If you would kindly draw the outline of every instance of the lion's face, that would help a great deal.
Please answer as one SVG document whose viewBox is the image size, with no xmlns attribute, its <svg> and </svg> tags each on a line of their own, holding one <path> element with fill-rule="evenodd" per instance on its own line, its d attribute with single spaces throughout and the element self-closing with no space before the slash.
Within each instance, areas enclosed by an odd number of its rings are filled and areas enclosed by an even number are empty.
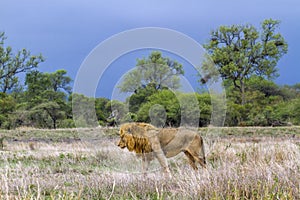
<svg viewBox="0 0 300 200">
<path fill-rule="evenodd" d="M 135 144 L 135 143 L 134 139 L 132 135 L 128 133 L 125 133 L 124 130 L 121 129 L 120 132 L 120 139 L 118 143 L 118 146 L 123 149 L 126 147 L 127 147 L 129 151 L 133 151 Z"/>
<path fill-rule="evenodd" d="M 121 137 L 118 143 L 118 146 L 123 149 L 126 147 L 126 141 L 124 137 Z"/>
</svg>

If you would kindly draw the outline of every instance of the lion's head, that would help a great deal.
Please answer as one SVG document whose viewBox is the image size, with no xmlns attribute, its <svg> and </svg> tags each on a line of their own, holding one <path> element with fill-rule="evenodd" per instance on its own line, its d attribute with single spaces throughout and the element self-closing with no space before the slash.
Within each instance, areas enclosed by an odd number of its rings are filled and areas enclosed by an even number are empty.
<svg viewBox="0 0 300 200">
<path fill-rule="evenodd" d="M 123 124 L 120 128 L 120 139 L 118 145 L 122 149 L 126 147 L 130 151 L 134 151 L 137 153 L 147 153 L 152 152 L 152 150 L 151 145 L 147 136 L 147 131 L 150 130 L 155 129 L 155 127 L 149 124 L 145 123 L 125 123 L 127 124 Z"/>
</svg>

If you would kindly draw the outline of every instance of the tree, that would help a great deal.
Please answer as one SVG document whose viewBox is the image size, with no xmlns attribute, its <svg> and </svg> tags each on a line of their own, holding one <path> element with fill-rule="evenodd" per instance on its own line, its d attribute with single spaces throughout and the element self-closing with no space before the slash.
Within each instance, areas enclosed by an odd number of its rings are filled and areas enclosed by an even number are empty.
<svg viewBox="0 0 300 200">
<path fill-rule="evenodd" d="M 58 70 L 52 73 L 44 73 L 37 71 L 32 71 L 26 74 L 25 83 L 27 87 L 27 92 L 26 90 L 27 95 L 30 100 L 36 100 L 40 102 L 40 103 L 44 101 L 45 100 L 52 101 L 56 101 L 59 99 L 63 100 L 67 97 L 65 96 L 71 93 L 71 88 L 69 85 L 71 82 L 71 78 L 65 75 L 67 74 L 66 70 Z"/>
<path fill-rule="evenodd" d="M 30 54 L 30 51 L 23 49 L 19 51 L 14 55 L 11 47 L 10 46 L 6 47 L 4 46 L 4 42 L 6 38 L 4 32 L 0 32 L 0 88 L 1 92 L 5 93 L 10 90 L 14 88 L 17 84 L 18 83 L 18 79 L 17 75 L 20 73 L 27 72 L 35 68 L 37 68 L 40 63 L 44 61 L 44 59 L 41 54 L 36 56 Z"/>
<path fill-rule="evenodd" d="M 65 112 L 59 104 L 53 101 L 49 101 L 49 102 L 42 103 L 34 107 L 31 111 L 31 115 L 35 115 L 40 118 L 37 120 L 41 120 L 41 119 L 46 122 L 48 117 L 49 119 L 50 117 L 52 124 L 52 126 L 47 126 L 50 128 L 56 129 L 57 127 L 57 121 L 64 118 L 65 116 Z"/>
<path fill-rule="evenodd" d="M 289 85 L 280 86 L 275 83 L 271 80 L 267 80 L 260 77 L 254 76 L 247 80 L 246 85 L 247 90 L 253 91 L 256 90 L 261 92 L 266 95 L 265 96 L 265 97 L 278 96 L 282 97 L 285 100 L 296 98 L 299 93 L 294 86 L 287 86 Z"/>
<path fill-rule="evenodd" d="M 0 91 L 0 128 L 5 128 L 9 129 L 13 127 L 12 126 L 10 118 L 10 114 L 14 112 L 16 105 L 16 103 L 12 96 L 7 95 L 9 94 L 1 93 Z"/>
<path fill-rule="evenodd" d="M 137 121 L 150 122 L 154 125 L 157 126 L 205 126 L 209 125 L 211 118 L 212 107 L 211 106 L 211 96 L 206 93 L 202 94 L 194 93 L 187 93 L 177 92 L 173 93 L 171 90 L 165 89 L 155 93 L 148 97 L 147 103 L 142 104 L 137 114 Z"/>
<path fill-rule="evenodd" d="M 56 129 L 58 120 L 62 120 L 66 118 L 66 114 L 68 113 L 68 105 L 66 101 L 68 95 L 70 91 L 70 86 L 71 78 L 66 75 L 66 70 L 57 70 L 56 72 L 50 73 L 44 73 L 37 71 L 32 71 L 26 74 L 25 85 L 27 86 L 27 90 L 25 92 L 26 106 L 26 110 L 29 110 L 28 114 L 32 121 L 35 121 L 40 126 Z"/>
<path fill-rule="evenodd" d="M 100 125 L 105 125 L 107 124 L 107 120 L 111 114 L 111 110 L 110 106 L 108 109 L 106 105 L 110 102 L 110 100 L 106 98 L 96 98 L 95 101 L 95 108 L 98 121 Z"/>
<path fill-rule="evenodd" d="M 161 52 L 157 51 L 153 51 L 148 58 L 138 59 L 137 61 L 136 68 L 132 70 L 132 71 L 125 75 L 124 81 L 119 85 L 119 89 L 123 92 L 136 92 L 138 89 L 143 88 L 150 84 L 154 86 L 156 90 L 160 90 L 166 87 L 173 89 L 178 89 L 180 85 L 179 84 L 180 81 L 179 76 L 184 74 L 181 64 L 166 57 L 162 57 Z"/>
<path fill-rule="evenodd" d="M 200 94 L 196 93 L 195 94 L 198 100 L 199 108 L 200 112 L 199 125 L 200 127 L 207 126 L 209 125 L 211 121 L 212 107 L 211 102 L 214 97 L 208 93 L 204 93 Z"/>
<path fill-rule="evenodd" d="M 126 114 L 130 114 L 128 111 L 128 110 L 123 102 L 116 100 L 112 100 L 106 103 L 105 109 L 108 111 L 110 110 L 111 112 L 109 117 L 107 120 L 107 125 L 111 126 L 115 126 L 122 123 L 127 122 L 128 118 L 126 115 Z"/>
<path fill-rule="evenodd" d="M 136 113 L 137 113 L 140 108 L 142 105 L 143 104 L 147 102 L 147 98 L 153 94 L 157 92 L 157 91 L 154 85 L 152 84 L 148 84 L 146 87 L 138 89 L 138 90 L 128 98 L 129 108 L 129 112 Z"/>
<path fill-rule="evenodd" d="M 73 119 L 77 127 L 94 127 L 98 126 L 98 122 L 96 118 L 95 120 L 95 113 L 91 112 L 91 111 L 95 110 L 95 99 L 90 97 L 87 97 L 81 94 L 73 93 L 69 98 L 69 102 L 72 102 L 72 107 Z"/>
<path fill-rule="evenodd" d="M 276 32 L 280 22 L 272 19 L 262 21 L 260 32 L 253 25 L 243 25 L 221 26 L 216 30 L 211 32 L 211 40 L 203 46 L 208 52 L 216 66 L 221 77 L 230 81 L 230 84 L 233 84 L 235 89 L 239 91 L 240 95 L 240 104 L 243 105 L 246 103 L 245 98 L 246 82 L 251 76 L 256 75 L 268 79 L 270 79 L 278 75 L 276 67 L 277 63 L 282 56 L 287 53 L 288 46 L 281 34 Z M 209 65 L 204 62 L 203 68 L 209 73 L 206 76 L 210 77 L 217 74 L 211 69 L 209 69 Z M 207 81 L 206 80 L 205 76 L 202 81 L 203 82 Z"/>
<path fill-rule="evenodd" d="M 72 79 L 70 77 L 66 76 L 67 72 L 67 71 L 63 69 L 59 69 L 61 70 L 58 70 L 53 73 L 48 74 L 46 73 L 47 77 L 48 75 L 50 80 L 51 86 L 51 90 L 52 88 L 54 92 L 59 92 L 57 91 L 63 90 L 69 94 L 71 93 L 71 89 L 72 89 L 70 85 L 69 84 L 71 83 Z"/>
<path fill-rule="evenodd" d="M 157 124 L 155 123 L 171 126 L 179 126 L 180 124 L 181 117 L 180 104 L 176 96 L 172 91 L 167 89 L 163 89 L 163 90 L 157 92 L 149 97 L 147 102 L 143 104 L 142 105 L 137 114 L 138 121 L 146 122 L 150 123 L 148 122 L 154 123 L 151 121 L 155 120 L 154 124 Z"/>
<path fill-rule="evenodd" d="M 300 92 L 300 83 L 298 83 L 292 86 L 299 94 Z"/>
</svg>

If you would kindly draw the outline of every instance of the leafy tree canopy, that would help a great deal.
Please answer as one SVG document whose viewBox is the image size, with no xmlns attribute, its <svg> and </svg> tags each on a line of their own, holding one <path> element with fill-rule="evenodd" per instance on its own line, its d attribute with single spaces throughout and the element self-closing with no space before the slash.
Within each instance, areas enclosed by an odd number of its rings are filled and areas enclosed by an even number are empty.
<svg viewBox="0 0 300 200">
<path fill-rule="evenodd" d="M 208 52 L 216 66 L 218 70 L 214 72 L 210 67 L 212 66 L 204 63 L 203 67 L 209 77 L 220 74 L 225 79 L 229 80 L 240 93 L 241 95 L 241 105 L 245 104 L 245 81 L 254 75 L 269 79 L 278 76 L 276 67 L 277 63 L 282 56 L 287 53 L 288 46 L 281 34 L 276 31 L 279 26 L 279 21 L 271 19 L 267 19 L 262 22 L 260 30 L 249 24 L 243 25 L 221 26 L 217 29 L 211 32 L 211 40 L 203 46 Z M 203 82 L 207 81 L 204 77 Z"/>
<path fill-rule="evenodd" d="M 56 128 L 58 120 L 66 118 L 66 114 L 69 109 L 67 104 L 66 99 L 67 94 L 71 91 L 71 87 L 69 85 L 72 79 L 65 74 L 68 73 L 64 70 L 57 70 L 56 72 L 50 73 L 44 73 L 37 71 L 32 71 L 26 74 L 25 86 L 26 84 L 27 88 L 25 92 L 26 106 L 30 111 L 31 118 L 40 125 L 45 124 L 44 127 L 48 127 Z M 49 118 L 49 120 L 40 121 L 41 118 Z M 50 123 L 46 122 L 50 120 Z"/>
<path fill-rule="evenodd" d="M 137 89 L 146 87 L 148 84 L 152 84 L 156 90 L 160 90 L 166 87 L 173 89 L 178 89 L 180 85 L 179 75 L 183 75 L 184 73 L 182 65 L 177 62 L 166 57 L 162 56 L 161 52 L 157 51 L 153 51 L 147 58 L 139 59 L 137 61 L 136 68 L 131 71 L 125 75 L 124 81 L 119 85 L 121 92 L 133 92 L 137 91 Z"/>
<path fill-rule="evenodd" d="M 18 79 L 17 75 L 23 72 L 27 72 L 35 68 L 37 68 L 40 63 L 44 61 L 44 58 L 40 55 L 31 55 L 30 51 L 29 51 L 25 49 L 19 50 L 15 55 L 13 52 L 11 47 L 9 46 L 5 47 L 4 42 L 6 38 L 4 32 L 0 32 L 0 91 L 4 93 L 8 92 L 8 91 L 13 89 L 18 83 Z"/>
</svg>

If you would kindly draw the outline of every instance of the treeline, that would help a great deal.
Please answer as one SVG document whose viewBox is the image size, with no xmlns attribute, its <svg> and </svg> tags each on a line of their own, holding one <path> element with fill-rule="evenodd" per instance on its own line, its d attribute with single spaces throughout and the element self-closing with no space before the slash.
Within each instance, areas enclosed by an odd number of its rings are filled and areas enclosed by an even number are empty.
<svg viewBox="0 0 300 200">
<path fill-rule="evenodd" d="M 141 88 L 129 97 L 126 102 L 114 100 L 110 100 L 106 98 L 92 98 L 77 94 L 72 94 L 70 88 L 71 79 L 67 76 L 65 70 L 59 70 L 52 73 L 44 73 L 36 71 L 29 72 L 26 76 L 25 84 L 23 90 L 15 91 L 8 94 L 2 92 L 0 98 L 0 122 L 1 128 L 10 129 L 25 126 L 40 128 L 67 128 L 91 126 L 95 125 L 93 121 L 94 117 L 87 107 L 93 104 L 95 110 L 98 123 L 102 126 L 114 126 L 123 122 L 136 121 L 150 122 L 158 126 L 177 126 L 182 125 L 182 123 L 194 125 L 198 122 L 200 127 L 209 125 L 211 121 L 211 111 L 212 113 L 211 96 L 209 93 L 188 93 L 174 92 L 166 88 L 157 91 L 153 86 L 149 85 L 145 88 Z M 241 105 L 235 102 L 238 96 L 230 87 L 227 91 L 227 107 L 225 126 L 267 126 L 300 125 L 300 84 L 292 86 L 279 86 L 271 81 L 261 80 L 253 78 L 247 85 L 248 91 L 246 97 L 246 105 Z M 77 119 L 76 126 L 73 117 L 72 106 L 72 102 L 80 102 L 79 112 L 82 118 Z"/>
<path fill-rule="evenodd" d="M 245 88 L 246 88 L 245 97 L 245 104 L 240 104 L 239 102 L 240 94 L 231 87 L 227 87 L 226 91 L 227 95 L 227 109 L 225 125 L 230 126 L 273 126 L 296 125 L 300 125 L 300 84 L 296 84 L 292 86 L 284 85 L 286 86 L 278 86 L 272 81 L 257 77 L 253 77 L 246 81 Z"/>
<path fill-rule="evenodd" d="M 206 91 L 199 93 L 187 93 L 179 92 L 180 82 L 180 76 L 185 74 L 181 64 L 169 58 L 163 56 L 161 52 L 154 51 L 146 58 L 138 59 L 136 68 L 126 74 L 123 82 L 118 86 L 121 92 L 131 92 L 131 96 L 124 102 L 102 98 L 92 98 L 79 94 L 72 94 L 72 81 L 64 69 L 49 73 L 39 72 L 38 65 L 45 60 L 42 55 L 33 55 L 26 49 L 14 52 L 10 46 L 5 46 L 5 34 L 0 32 L 0 128 L 11 129 L 23 126 L 27 126 L 39 128 L 66 128 L 92 126 L 99 124 L 103 126 L 114 126 L 123 122 L 134 121 L 151 122 L 158 126 L 170 126 L 191 125 L 208 126 L 211 122 L 213 109 L 212 100 L 218 101 L 217 97 L 213 96 Z M 274 83 L 273 79 L 278 75 L 276 67 L 278 61 L 287 51 L 287 44 L 282 36 L 276 32 L 279 22 L 275 20 L 270 19 L 264 21 L 260 30 L 250 25 L 222 26 L 211 33 L 211 37 L 204 46 L 208 52 L 211 59 L 204 61 L 202 67 L 206 75 L 199 75 L 199 85 L 215 81 L 215 78 L 221 77 L 226 91 L 226 105 L 221 105 L 222 109 L 226 109 L 226 116 L 218 116 L 225 119 L 224 124 L 228 126 L 267 126 L 300 125 L 300 84 L 280 86 Z M 25 74 L 25 81 L 21 82 L 18 78 L 20 73 Z"/>
<path fill-rule="evenodd" d="M 247 91 L 245 97 L 245 105 L 239 104 L 239 92 L 237 92 L 231 87 L 226 87 L 226 113 L 224 125 L 227 126 L 277 126 L 300 125 L 300 84 L 289 86 L 277 86 L 274 82 L 262 79 L 258 77 L 253 77 L 246 82 Z M 147 87 L 141 88 L 128 98 L 125 104 L 119 102 L 118 110 L 124 106 L 119 116 L 119 121 L 139 121 L 155 123 L 158 126 L 178 126 L 183 124 L 190 125 L 195 125 L 195 122 L 198 122 L 200 127 L 207 126 L 211 123 L 211 114 L 213 110 L 219 108 L 212 108 L 212 100 L 213 96 L 206 92 L 200 93 L 188 93 L 174 92 L 166 88 L 157 91 L 153 85 L 148 85 Z M 130 108 L 128 112 L 125 105 Z M 219 113 L 222 119 L 222 113 Z M 150 117 L 153 113 L 153 118 Z"/>
</svg>

